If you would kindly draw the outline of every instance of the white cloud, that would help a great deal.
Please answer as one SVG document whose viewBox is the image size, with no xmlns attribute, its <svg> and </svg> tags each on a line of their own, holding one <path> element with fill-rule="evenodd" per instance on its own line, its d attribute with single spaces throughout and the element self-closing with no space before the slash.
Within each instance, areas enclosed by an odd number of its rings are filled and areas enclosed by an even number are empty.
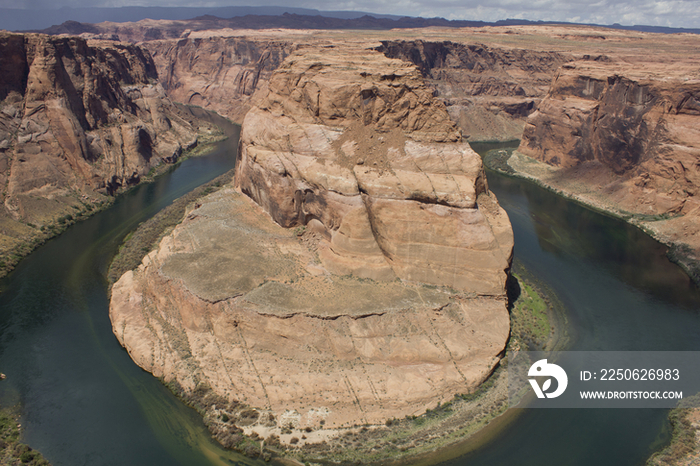
<svg viewBox="0 0 700 466">
<path fill-rule="evenodd" d="M 489 0 L 342 0 L 335 2 L 319 0 L 270 0 L 269 4 L 325 10 L 354 10 L 388 14 L 473 20 L 495 21 L 500 19 L 519 18 L 534 20 L 576 22 L 606 24 L 619 23 L 628 25 L 639 24 L 695 28 L 700 27 L 700 1 L 695 0 Z M 11 8 L 31 7 L 38 8 L 57 8 L 63 6 L 121 6 L 130 5 L 153 6 L 221 6 L 261 4 L 260 0 L 76 0 L 0 0 L 0 7 Z"/>
</svg>

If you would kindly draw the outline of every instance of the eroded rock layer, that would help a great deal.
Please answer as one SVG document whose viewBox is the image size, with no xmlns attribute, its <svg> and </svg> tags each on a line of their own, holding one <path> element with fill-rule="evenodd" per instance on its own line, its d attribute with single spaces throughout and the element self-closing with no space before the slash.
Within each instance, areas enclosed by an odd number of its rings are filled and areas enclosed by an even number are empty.
<svg viewBox="0 0 700 466">
<path fill-rule="evenodd" d="M 60 38 L 36 34 L 26 35 L 2 33 L 0 39 L 0 182 L 3 187 L 4 216 L 38 225 L 49 223 L 69 207 L 94 200 L 98 193 L 111 194 L 120 187 L 135 183 L 155 165 L 176 160 L 183 149 L 196 144 L 196 132 L 167 97 L 158 81 L 155 67 L 149 55 L 138 46 L 92 42 L 77 38 Z"/>
<path fill-rule="evenodd" d="M 501 295 L 512 250 L 512 234 L 507 216 L 488 193 L 481 160 L 461 138 L 459 130 L 450 119 L 443 104 L 434 99 L 415 66 L 360 48 L 302 49 L 293 55 L 273 74 L 266 97 L 246 115 L 242 131 L 236 181 L 238 187 L 262 206 L 280 226 L 293 227 L 315 221 L 325 237 L 320 254 L 325 266 L 339 274 L 349 273 L 378 280 L 404 279 L 447 286 L 476 293 Z"/>
<path fill-rule="evenodd" d="M 285 426 L 325 428 L 383 423 L 386 419 L 424 412 L 429 407 L 475 388 L 490 373 L 503 351 L 510 330 L 504 289 L 514 241 L 507 216 L 487 189 L 480 158 L 461 139 L 460 132 L 413 65 L 362 47 L 309 47 L 291 54 L 271 77 L 270 84 L 247 115 L 242 128 L 235 190 L 221 190 L 196 204 L 185 219 L 135 271 L 126 273 L 113 287 L 110 314 L 116 336 L 140 366 L 191 394 L 210 389 L 228 401 L 256 408 L 232 423 L 265 433 L 282 433 Z"/>
<path fill-rule="evenodd" d="M 278 434 L 291 423 L 296 428 L 324 428 L 383 423 L 386 419 L 420 413 L 473 388 L 487 376 L 498 359 L 509 333 L 508 314 L 502 297 L 471 297 L 432 287 L 404 284 L 396 281 L 381 283 L 329 274 L 317 257 L 319 236 L 307 231 L 303 236 L 274 224 L 250 200 L 230 189 L 208 197 L 144 261 L 137 271 L 127 272 L 113 287 L 110 313 L 115 333 L 137 364 L 168 382 L 175 382 L 187 393 L 211 389 L 222 398 L 256 408 L 253 421 L 232 420 L 241 427 L 251 424 Z"/>
<path fill-rule="evenodd" d="M 696 247 L 700 246 L 700 203 L 697 198 L 700 181 L 700 135 L 698 128 L 700 109 L 700 80 L 690 76 L 685 68 L 651 60 L 641 68 L 617 61 L 608 60 L 603 62 L 581 61 L 565 65 L 558 73 L 547 96 L 528 120 L 520 147 L 519 152 L 556 168 L 542 180 L 576 195 L 582 195 L 590 202 L 632 217 L 633 221 L 643 224 L 665 241 L 686 243 Z"/>
<path fill-rule="evenodd" d="M 205 36 L 170 40 L 147 41 L 143 44 L 151 53 L 159 73 L 160 80 L 170 97 L 175 101 L 203 107 L 217 112 L 236 122 L 241 122 L 246 113 L 254 103 L 250 100 L 258 88 L 265 89 L 272 72 L 295 47 L 290 41 L 259 41 L 238 37 Z"/>
<path fill-rule="evenodd" d="M 572 59 L 572 54 L 483 44 L 452 33 L 453 40 L 396 40 L 377 38 L 374 47 L 389 57 L 402 59 L 416 65 L 438 98 L 445 103 L 452 118 L 462 130 L 464 138 L 474 141 L 519 139 L 526 119 L 546 93 L 552 77 L 560 65 Z M 257 88 L 265 88 L 272 73 L 300 43 L 321 44 L 359 43 L 357 37 L 333 38 L 334 33 L 303 31 L 197 30 L 180 26 L 175 37 L 169 21 L 144 21 L 139 25 L 120 25 L 109 23 L 95 25 L 95 31 L 84 36 L 107 37 L 111 34 L 123 40 L 138 41 L 153 54 L 161 82 L 171 98 L 179 102 L 190 103 L 214 110 L 240 123 L 248 110 L 257 103 L 252 100 Z"/>
<path fill-rule="evenodd" d="M 477 43 L 462 43 L 451 41 L 436 42 L 417 40 L 413 41 L 383 41 L 378 50 L 392 58 L 399 58 L 414 63 L 447 106 L 449 114 L 462 130 L 465 138 L 476 141 L 493 140 L 503 141 L 520 139 L 527 116 L 533 112 L 548 90 L 553 76 L 558 68 L 572 58 L 570 54 L 555 52 L 489 46 Z"/>
</svg>

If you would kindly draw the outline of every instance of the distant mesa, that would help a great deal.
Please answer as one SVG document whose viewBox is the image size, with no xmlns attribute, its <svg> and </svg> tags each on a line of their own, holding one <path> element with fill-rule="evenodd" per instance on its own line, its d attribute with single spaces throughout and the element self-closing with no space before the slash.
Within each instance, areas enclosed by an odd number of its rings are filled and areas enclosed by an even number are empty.
<svg viewBox="0 0 700 466">
<path fill-rule="evenodd" d="M 65 8 L 58 10 L 0 9 L 0 29 L 34 32 L 79 34 L 73 22 L 97 24 L 105 22 L 122 23 L 133 23 L 143 20 L 164 20 L 175 22 L 191 23 L 188 28 L 197 23 L 206 24 L 208 28 L 239 28 L 252 29 L 275 28 L 306 29 L 354 29 L 381 30 L 434 27 L 461 28 L 496 26 L 559 25 L 567 26 L 591 26 L 633 31 L 664 33 L 700 33 L 700 29 L 641 25 L 624 26 L 618 23 L 610 25 L 585 24 L 538 20 L 506 19 L 493 22 L 474 20 L 448 20 L 440 17 L 428 18 L 380 14 L 356 11 L 323 11 L 301 8 L 279 7 L 213 7 L 209 8 L 187 7 L 123 7 L 119 8 Z"/>
</svg>

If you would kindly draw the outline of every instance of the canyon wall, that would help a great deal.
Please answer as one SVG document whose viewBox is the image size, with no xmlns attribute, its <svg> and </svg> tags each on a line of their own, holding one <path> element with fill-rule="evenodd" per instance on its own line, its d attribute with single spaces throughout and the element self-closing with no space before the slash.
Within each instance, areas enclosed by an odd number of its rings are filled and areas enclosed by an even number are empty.
<svg viewBox="0 0 700 466">
<path fill-rule="evenodd" d="M 555 167 L 545 181 L 642 224 L 658 237 L 667 242 L 679 242 L 696 247 L 700 246 L 698 190 L 700 186 L 700 133 L 700 81 L 683 68 L 650 62 L 641 67 L 618 61 L 581 61 L 565 65 L 558 72 L 546 97 L 528 120 L 519 149 L 520 153 Z"/>
<path fill-rule="evenodd" d="M 546 93 L 557 67 L 571 59 L 570 54 L 501 47 L 454 41 L 427 41 L 380 40 L 375 48 L 390 58 L 397 58 L 415 64 L 438 99 L 444 102 L 452 119 L 457 122 L 467 141 L 512 140 L 520 138 L 525 120 Z M 327 34 L 317 37 L 298 31 L 275 35 L 268 31 L 255 32 L 215 31 L 184 31 L 181 38 L 155 40 L 162 35 L 142 33 L 147 24 L 143 24 L 138 35 L 122 29 L 118 37 L 124 40 L 140 41 L 152 53 L 161 83 L 173 100 L 214 110 L 236 122 L 242 122 L 244 115 L 256 103 L 251 101 L 257 88 L 266 86 L 272 73 L 299 44 L 342 43 Z M 164 23 L 161 28 L 154 27 L 150 29 L 169 31 Z M 88 34 L 104 37 L 104 33 Z M 347 42 L 356 43 L 355 37 Z"/>
<path fill-rule="evenodd" d="M 212 110 L 236 122 L 242 122 L 244 116 L 254 103 L 251 99 L 258 88 L 265 89 L 272 73 L 290 52 L 297 47 L 290 41 L 259 41 L 238 37 L 205 36 L 174 40 L 157 40 L 144 42 L 143 46 L 149 50 L 157 68 L 160 81 L 168 94 L 175 101 Z"/>
<path fill-rule="evenodd" d="M 378 50 L 391 58 L 399 58 L 415 64 L 419 68 L 429 85 L 435 89 L 437 97 L 444 101 L 450 115 L 461 128 L 466 139 L 475 141 L 494 140 L 506 141 L 520 139 L 525 121 L 528 115 L 533 112 L 548 90 L 553 76 L 558 68 L 572 58 L 569 54 L 513 48 L 494 47 L 475 43 L 463 43 L 450 41 L 436 42 L 418 40 L 414 41 L 383 41 Z"/>
<path fill-rule="evenodd" d="M 0 217 L 3 246 L 13 247 L 18 239 L 31 236 L 34 229 L 54 222 L 59 216 L 74 215 L 100 202 L 121 187 L 136 183 L 156 165 L 176 160 L 183 150 L 196 143 L 197 134 L 192 125 L 167 97 L 157 79 L 156 68 L 148 53 L 137 46 L 106 42 L 89 42 L 79 38 L 60 38 L 36 34 L 27 35 L 2 33 L 0 39 L 0 175 L 2 210 Z"/>
<path fill-rule="evenodd" d="M 238 428 L 264 436 L 278 434 L 283 443 L 291 442 L 291 428 L 314 430 L 298 444 L 319 442 L 345 428 L 413 415 L 475 388 L 490 374 L 502 355 L 510 332 L 505 285 L 514 239 L 508 218 L 488 189 L 480 158 L 461 138 L 460 132 L 415 66 L 360 46 L 307 46 L 292 53 L 272 74 L 267 89 L 259 89 L 243 123 L 234 189 L 229 187 L 196 202 L 185 218 L 135 270 L 126 273 L 113 285 L 110 312 L 115 334 L 137 364 L 175 386 L 189 399 L 212 391 L 221 401 L 205 404 L 211 429 L 225 445 Z"/>
</svg>

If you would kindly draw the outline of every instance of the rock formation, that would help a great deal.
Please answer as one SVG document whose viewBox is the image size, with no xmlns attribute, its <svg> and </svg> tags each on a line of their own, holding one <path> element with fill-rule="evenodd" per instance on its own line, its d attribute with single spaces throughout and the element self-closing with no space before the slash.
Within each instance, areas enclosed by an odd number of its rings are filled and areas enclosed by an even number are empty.
<svg viewBox="0 0 700 466">
<path fill-rule="evenodd" d="M 451 117 L 459 125 L 467 139 L 475 141 L 494 140 L 506 141 L 520 139 L 527 116 L 532 113 L 549 89 L 552 77 L 560 66 L 571 59 L 570 55 L 556 52 L 497 47 L 474 43 L 463 43 L 452 41 L 383 41 L 378 50 L 391 58 L 399 58 L 416 64 L 429 84 L 436 89 L 437 97 L 444 101 Z"/>
<path fill-rule="evenodd" d="M 139 366 L 176 385 L 189 397 L 210 389 L 225 400 L 208 409 L 210 419 L 233 418 L 229 424 L 218 421 L 217 433 L 230 428 L 231 423 L 262 435 L 281 433 L 282 442 L 290 442 L 285 427 L 333 428 L 367 423 L 378 424 L 390 418 L 422 413 L 429 407 L 475 388 L 490 372 L 501 356 L 510 331 L 504 288 L 514 242 L 508 218 L 488 191 L 480 159 L 460 137 L 460 133 L 415 66 L 362 47 L 308 47 L 292 53 L 276 71 L 243 122 L 236 177 L 237 192 L 231 188 L 217 192 L 194 205 L 184 221 L 149 254 L 138 269 L 127 273 L 113 286 L 110 312 L 115 334 Z"/>
<path fill-rule="evenodd" d="M 377 44 L 377 49 L 388 57 L 401 59 L 417 65 L 427 83 L 447 106 L 448 112 L 469 140 L 511 140 L 520 138 L 525 119 L 535 108 L 548 89 L 552 77 L 559 66 L 571 59 L 567 54 L 511 49 L 447 41 L 395 41 L 384 40 Z M 282 38 L 255 35 L 226 37 L 225 31 L 187 32 L 188 37 L 176 40 L 149 40 L 143 43 L 153 55 L 163 85 L 171 98 L 180 102 L 191 103 L 215 110 L 238 122 L 255 102 L 251 102 L 255 89 L 266 86 L 272 73 L 287 55 L 297 47 L 289 33 Z M 320 42 L 315 37 L 303 38 L 306 43 Z"/>
<path fill-rule="evenodd" d="M 700 204 L 696 196 L 700 187 L 700 135 L 697 129 L 700 118 L 700 82 L 695 78 L 690 79 L 687 70 L 649 61 L 643 68 L 616 61 L 582 60 L 563 66 L 556 76 L 546 97 L 528 120 L 518 152 L 556 168 L 541 180 L 605 208 L 618 212 L 647 227 L 661 239 L 670 242 L 681 242 L 700 248 Z"/>
<path fill-rule="evenodd" d="M 161 163 L 176 160 L 182 150 L 196 144 L 196 133 L 167 97 L 157 79 L 155 66 L 147 53 L 138 46 L 90 42 L 77 38 L 59 38 L 36 34 L 26 35 L 3 33 L 0 38 L 0 183 L 4 187 L 1 196 L 4 208 L 1 214 L 4 238 L 21 236 L 26 223 L 39 226 L 54 222 L 57 217 L 75 212 L 124 186 L 135 183 L 152 168 Z"/>
<path fill-rule="evenodd" d="M 291 42 L 282 40 L 278 41 L 259 41 L 238 37 L 207 36 L 197 37 L 193 33 L 191 38 L 147 41 L 143 44 L 151 53 L 158 71 L 160 81 L 170 97 L 175 101 L 198 106 L 215 111 L 236 122 L 242 122 L 244 116 L 253 104 L 250 100 L 258 88 L 265 89 L 272 73 L 295 47 Z"/>
<path fill-rule="evenodd" d="M 242 130 L 236 185 L 265 209 L 278 224 L 289 228 L 315 220 L 327 238 L 320 253 L 325 265 L 337 273 L 386 280 L 398 278 L 448 286 L 461 290 L 497 295 L 502 293 L 512 245 L 512 234 L 505 214 L 494 204 L 489 208 L 477 208 L 478 197 L 488 192 L 480 158 L 460 139 L 460 134 L 441 103 L 435 99 L 413 65 L 374 54 L 366 60 L 367 50 L 334 48 L 323 58 L 314 50 L 304 49 L 292 55 L 272 76 L 267 96 L 247 114 Z"/>
<path fill-rule="evenodd" d="M 87 37 L 113 38 L 140 43 L 152 53 L 162 83 L 171 98 L 179 102 L 196 104 L 216 111 L 237 122 L 241 122 L 248 109 L 256 104 L 250 100 L 258 86 L 265 86 L 271 74 L 298 43 L 316 44 L 325 43 L 358 43 L 358 39 L 352 35 L 337 41 L 329 31 L 314 32 L 308 30 L 256 31 L 215 27 L 203 19 L 188 21 L 160 21 L 144 20 L 137 23 L 103 23 L 95 25 L 78 25 L 74 28 L 59 28 L 55 31 L 73 30 Z M 520 139 L 525 120 L 546 93 L 552 77 L 560 65 L 572 59 L 569 53 L 476 43 L 455 32 L 449 32 L 450 41 L 438 36 L 433 39 L 407 41 L 395 39 L 391 33 L 384 33 L 388 38 L 377 37 L 376 48 L 390 58 L 398 58 L 416 65 L 439 99 L 443 100 L 452 118 L 462 130 L 465 138 L 471 141 Z M 309 20 L 309 27 L 320 28 Z"/>
</svg>

